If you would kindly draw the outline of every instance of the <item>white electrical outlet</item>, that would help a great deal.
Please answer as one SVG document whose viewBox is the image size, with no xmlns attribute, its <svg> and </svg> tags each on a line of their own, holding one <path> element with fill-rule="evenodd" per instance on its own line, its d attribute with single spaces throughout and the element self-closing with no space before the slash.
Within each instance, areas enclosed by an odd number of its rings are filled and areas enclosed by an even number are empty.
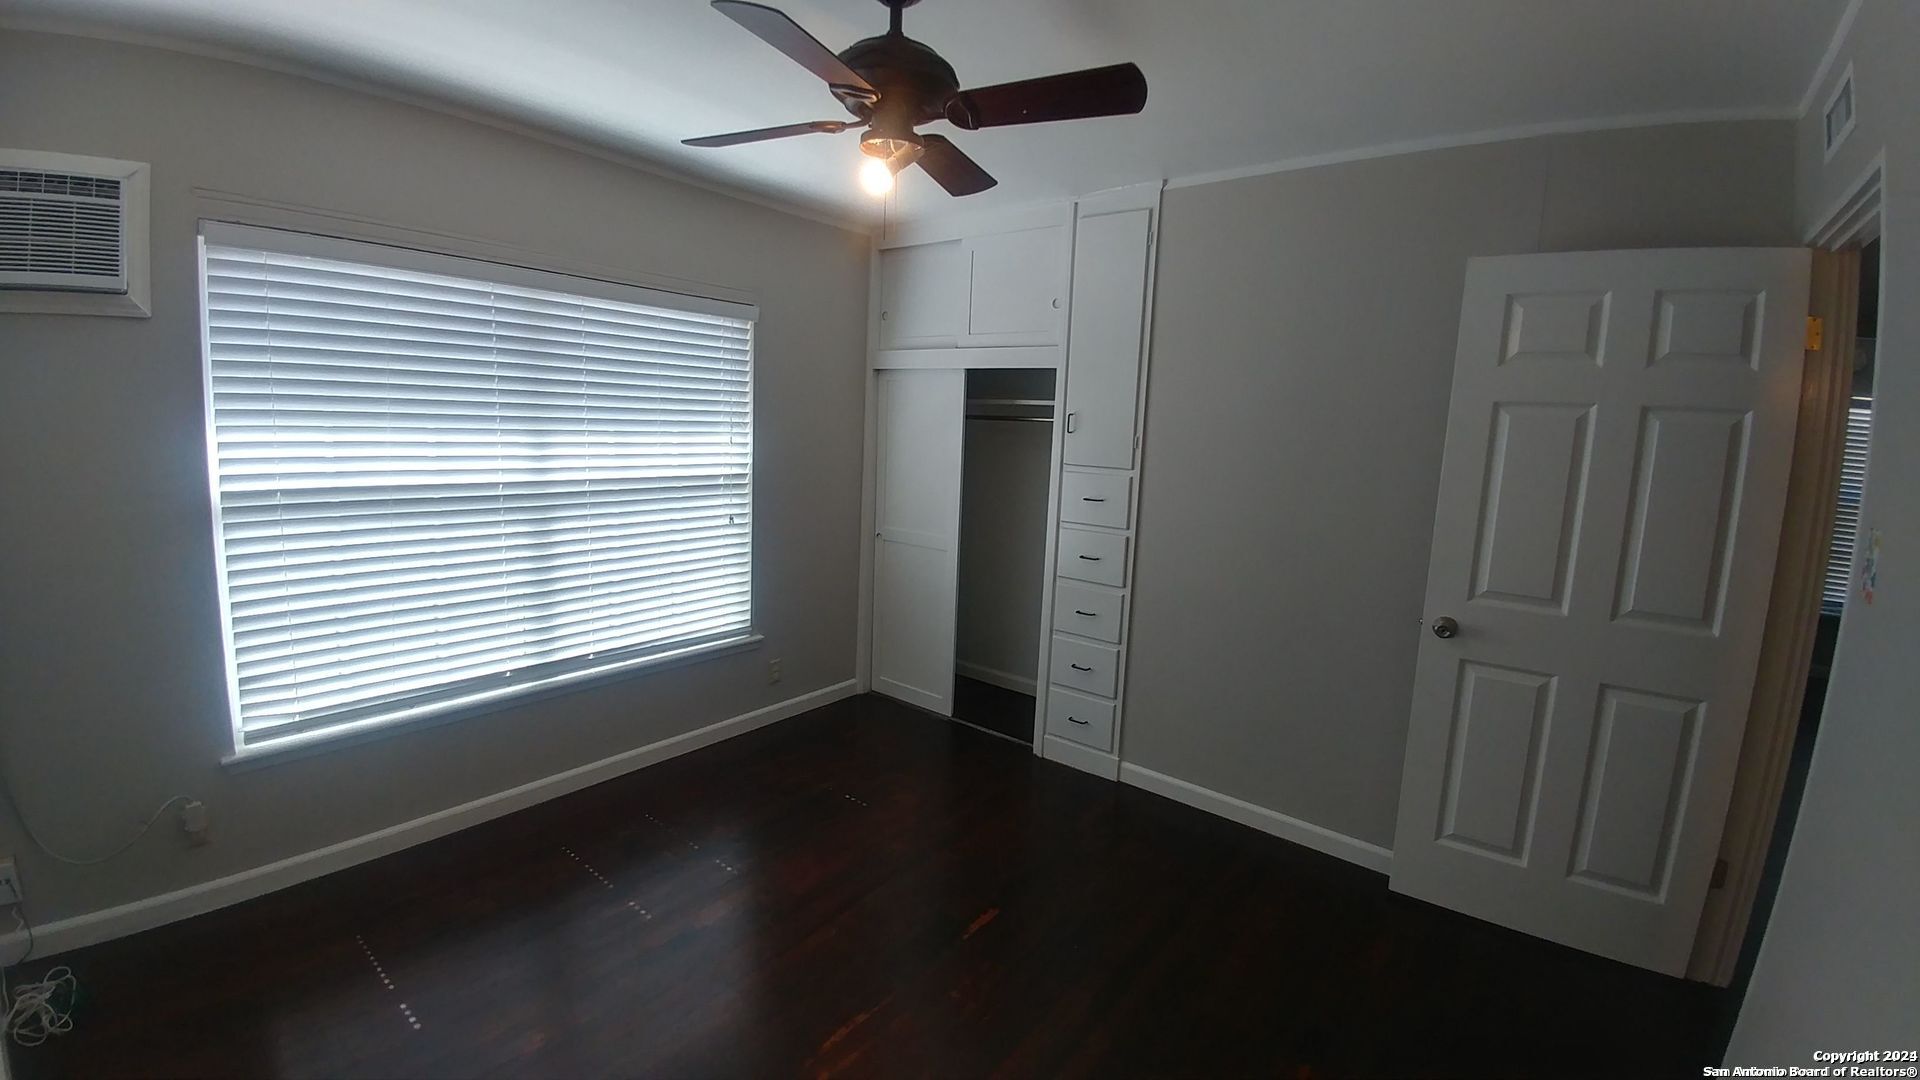
<svg viewBox="0 0 1920 1080">
<path fill-rule="evenodd" d="M 769 659 L 767 667 L 769 684 L 779 683 L 782 678 L 782 673 L 781 666 L 782 662 L 779 658 Z"/>
<path fill-rule="evenodd" d="M 23 903 L 23 895 L 14 861 L 11 856 L 0 856 L 0 908 Z"/>
<path fill-rule="evenodd" d="M 204 803 L 197 800 L 193 800 L 181 805 L 180 823 L 190 842 L 195 846 L 203 846 L 209 842 L 209 822 L 207 809 Z"/>
</svg>

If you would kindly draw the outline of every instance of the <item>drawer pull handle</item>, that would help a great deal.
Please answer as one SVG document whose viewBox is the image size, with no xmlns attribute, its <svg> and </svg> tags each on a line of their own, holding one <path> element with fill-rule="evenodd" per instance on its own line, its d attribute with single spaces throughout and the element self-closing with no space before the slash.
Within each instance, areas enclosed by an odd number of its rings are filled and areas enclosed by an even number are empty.
<svg viewBox="0 0 1920 1080">
<path fill-rule="evenodd" d="M 1086 561 L 1101 561 L 1101 557 L 1082 554 L 1077 556 L 1078 558 Z"/>
<path fill-rule="evenodd" d="M 1070 667 L 1075 670 L 1085 672 L 1089 672 L 1093 670 L 1092 667 L 1080 665 L 1076 663 L 1070 663 Z"/>
<path fill-rule="evenodd" d="M 1084 726 L 1088 724 L 1089 722 L 1070 715 L 1067 718 L 1068 722 Z"/>
<path fill-rule="evenodd" d="M 1080 609 L 1075 609 L 1075 614 L 1080 616 L 1089 617 L 1097 617 L 1097 613 Z"/>
<path fill-rule="evenodd" d="M 1082 501 L 1093 503 L 1103 503 L 1108 500 L 1103 497 L 1082 497 Z"/>
</svg>

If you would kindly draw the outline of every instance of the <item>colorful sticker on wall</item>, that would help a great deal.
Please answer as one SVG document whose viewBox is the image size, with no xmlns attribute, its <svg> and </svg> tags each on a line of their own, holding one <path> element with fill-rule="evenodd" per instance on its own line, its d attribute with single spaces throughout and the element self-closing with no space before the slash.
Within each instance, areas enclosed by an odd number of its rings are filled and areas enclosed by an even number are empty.
<svg viewBox="0 0 1920 1080">
<path fill-rule="evenodd" d="M 1878 566 L 1881 544 L 1880 532 L 1877 528 L 1870 531 L 1861 570 L 1861 593 L 1865 602 L 1870 605 L 1874 602 L 1875 591 L 1877 586 Z"/>
</svg>

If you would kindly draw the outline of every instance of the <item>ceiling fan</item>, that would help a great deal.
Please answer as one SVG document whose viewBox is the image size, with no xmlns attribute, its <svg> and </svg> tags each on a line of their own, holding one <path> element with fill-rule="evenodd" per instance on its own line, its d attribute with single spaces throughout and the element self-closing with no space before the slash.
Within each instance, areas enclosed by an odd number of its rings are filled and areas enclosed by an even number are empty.
<svg viewBox="0 0 1920 1080">
<path fill-rule="evenodd" d="M 683 140 L 690 147 L 724 147 L 814 133 L 833 134 L 864 126 L 860 147 L 869 158 L 861 177 L 870 192 L 883 195 L 900 169 L 917 164 L 952 196 L 971 195 L 991 188 L 998 182 L 945 136 L 915 132 L 916 126 L 943 119 L 964 130 L 1137 113 L 1144 107 L 1148 86 L 1138 66 L 1128 63 L 963 90 L 953 67 L 931 48 L 902 34 L 902 11 L 918 0 L 879 0 L 891 10 L 887 34 L 865 38 L 836 55 L 781 11 L 745 0 L 711 0 L 714 8 L 822 79 L 854 121 L 822 120 Z"/>
</svg>

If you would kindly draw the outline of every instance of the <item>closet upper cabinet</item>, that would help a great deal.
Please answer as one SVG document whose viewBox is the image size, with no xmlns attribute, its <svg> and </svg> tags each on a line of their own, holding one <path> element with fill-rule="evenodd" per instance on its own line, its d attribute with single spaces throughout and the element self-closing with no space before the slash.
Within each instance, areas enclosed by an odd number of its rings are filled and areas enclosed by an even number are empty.
<svg viewBox="0 0 1920 1080">
<path fill-rule="evenodd" d="M 1149 259 L 1151 210 L 1137 209 L 1080 218 L 1075 240 L 1065 411 L 1064 461 L 1071 465 L 1132 469 L 1135 457 L 1137 417 Z"/>
<path fill-rule="evenodd" d="M 964 333 L 968 322 L 967 253 L 961 240 L 886 249 L 879 254 L 880 300 L 879 347 L 883 349 L 953 347 Z"/>
<path fill-rule="evenodd" d="M 969 273 L 967 332 L 960 344 L 968 346 L 1020 346 L 1053 345 L 1060 343 L 1067 288 L 1068 243 L 1066 226 L 1053 226 L 979 236 L 965 240 Z"/>
<path fill-rule="evenodd" d="M 1059 345 L 1064 330 L 1069 256 L 1068 228 L 1064 225 L 1053 225 L 887 249 L 880 252 L 880 349 Z"/>
</svg>

